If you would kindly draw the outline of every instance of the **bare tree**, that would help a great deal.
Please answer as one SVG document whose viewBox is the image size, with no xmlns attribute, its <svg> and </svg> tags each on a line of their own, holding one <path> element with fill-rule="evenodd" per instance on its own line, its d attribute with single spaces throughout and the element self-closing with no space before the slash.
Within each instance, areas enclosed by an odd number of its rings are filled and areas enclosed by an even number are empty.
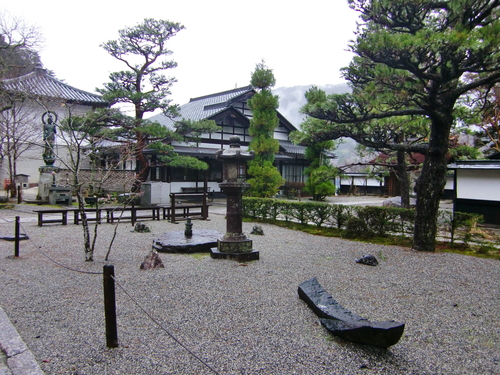
<svg viewBox="0 0 500 375">
<path fill-rule="evenodd" d="M 42 43 L 42 39 L 40 31 L 36 26 L 28 25 L 22 18 L 11 15 L 3 10 L 0 16 L 0 79 L 16 77 L 32 71 L 36 64 L 39 63 L 39 57 L 37 51 L 40 47 Z"/>
<path fill-rule="evenodd" d="M 10 187 L 10 197 L 16 197 L 16 187 L 14 181 L 17 174 L 17 163 L 22 156 L 28 151 L 36 147 L 41 135 L 40 127 L 38 125 L 38 113 L 28 101 L 21 99 L 15 101 L 11 95 L 10 100 L 10 108 L 0 112 L 0 157 L 2 166 L 6 169 L 11 182 Z"/>
<path fill-rule="evenodd" d="M 0 136 L 0 164 L 7 170 L 10 180 L 14 181 L 16 173 L 16 162 L 22 154 L 32 147 L 37 134 L 32 127 L 34 115 L 33 111 L 26 103 L 26 95 L 21 92 L 10 92 L 4 89 L 3 80 L 9 78 L 19 76 L 30 72 L 40 60 L 37 51 L 41 44 L 42 38 L 37 27 L 28 25 L 23 19 L 11 15 L 4 11 L 0 15 Z M 17 195 L 15 185 L 11 183 L 10 191 L 13 198 Z M 7 166 L 3 166 L 6 160 Z"/>
<path fill-rule="evenodd" d="M 100 152 L 103 140 L 103 128 L 96 124 L 102 124 L 105 119 L 101 116 L 109 116 L 107 111 L 90 113 L 84 116 L 73 116 L 71 105 L 65 105 L 68 115 L 60 122 L 58 136 L 61 145 L 68 151 L 63 155 L 59 155 L 58 160 L 70 174 L 69 185 L 77 198 L 78 208 L 81 218 L 83 230 L 85 261 L 93 261 L 95 244 L 97 238 L 99 221 L 95 221 L 94 231 L 91 235 L 87 214 L 85 210 L 85 190 L 91 183 L 94 187 L 101 188 L 123 161 L 133 158 L 134 153 L 132 147 L 127 147 L 121 143 L 119 147 L 119 158 L 101 168 L 99 164 L 99 159 L 92 157 Z M 91 174 L 83 173 L 90 160 Z"/>
</svg>

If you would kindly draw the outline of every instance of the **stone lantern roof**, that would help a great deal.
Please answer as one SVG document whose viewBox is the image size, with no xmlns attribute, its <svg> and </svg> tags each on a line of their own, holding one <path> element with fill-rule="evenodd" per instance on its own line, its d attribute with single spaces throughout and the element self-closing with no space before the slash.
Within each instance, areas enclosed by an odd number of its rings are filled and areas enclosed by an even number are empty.
<svg viewBox="0 0 500 375">
<path fill-rule="evenodd" d="M 254 158 L 254 154 L 253 151 L 245 151 L 240 148 L 240 138 L 237 136 L 231 136 L 230 139 L 230 147 L 226 149 L 217 151 L 216 154 L 216 159 L 227 159 L 246 160 L 250 160 Z"/>
</svg>

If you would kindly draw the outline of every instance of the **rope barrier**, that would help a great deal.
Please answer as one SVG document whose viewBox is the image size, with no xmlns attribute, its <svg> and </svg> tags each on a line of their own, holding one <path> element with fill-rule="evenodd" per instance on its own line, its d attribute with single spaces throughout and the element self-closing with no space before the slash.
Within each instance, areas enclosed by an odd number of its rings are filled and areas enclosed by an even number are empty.
<svg viewBox="0 0 500 375">
<path fill-rule="evenodd" d="M 30 236 L 28 239 L 37 250 L 38 251 L 45 257 L 50 261 L 61 267 L 71 271 L 86 274 L 91 274 L 100 275 L 104 274 L 102 272 L 98 272 L 86 271 L 75 269 L 65 265 L 53 259 L 49 256 L 43 251 L 41 250 L 43 246 L 38 246 Z M 21 225 L 22 228 L 25 233 L 26 229 Z"/>
<path fill-rule="evenodd" d="M 161 329 L 178 344 L 183 348 L 196 359 L 214 373 L 219 375 L 219 373 L 208 364 L 200 358 L 187 347 L 178 339 L 171 333 L 159 322 L 140 305 L 130 294 L 118 281 L 114 276 L 110 276 L 115 280 L 116 283 L 129 298 Z"/>
<path fill-rule="evenodd" d="M 212 372 L 215 374 L 219 375 L 219 373 L 207 363 L 193 352 L 170 332 L 156 319 L 141 306 L 137 301 L 115 277 L 111 276 L 115 282 L 120 288 L 131 300 L 142 312 L 162 330 L 172 339 L 192 356 Z M 65 265 L 53 259 L 41 250 L 42 246 L 38 246 L 30 236 L 29 240 L 36 249 L 45 257 L 50 261 L 61 267 L 70 271 L 85 274 L 103 275 L 103 272 L 95 272 L 79 270 Z M 21 225 L 23 231 L 27 232 L 25 228 Z"/>
</svg>

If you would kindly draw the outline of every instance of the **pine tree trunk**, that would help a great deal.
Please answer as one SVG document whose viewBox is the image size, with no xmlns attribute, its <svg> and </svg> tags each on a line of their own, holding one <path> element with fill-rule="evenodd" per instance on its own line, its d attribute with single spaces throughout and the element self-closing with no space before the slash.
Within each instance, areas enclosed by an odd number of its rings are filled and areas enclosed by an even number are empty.
<svg viewBox="0 0 500 375">
<path fill-rule="evenodd" d="M 435 251 L 435 240 L 437 232 L 437 218 L 440 201 L 446 181 L 447 164 L 446 159 L 449 143 L 449 136 L 452 123 L 451 110 L 449 114 L 437 114 L 432 120 L 431 134 L 429 140 L 429 149 L 425 159 L 421 173 L 416 184 L 417 201 L 414 236 L 413 249 L 419 251 Z"/>
<path fill-rule="evenodd" d="M 140 192 L 142 183 L 147 180 L 150 171 L 149 162 L 145 154 L 144 155 L 144 150 L 147 146 L 147 142 L 142 135 L 138 135 L 137 138 L 137 156 L 136 154 L 137 166 L 136 179 L 133 184 L 132 188 L 132 192 Z"/>
<path fill-rule="evenodd" d="M 409 209 L 410 207 L 409 181 L 409 177 L 407 169 L 406 158 L 405 159 L 406 153 L 402 150 L 397 150 L 397 173 L 399 180 L 400 184 L 401 200 L 401 207 L 404 208 Z"/>
</svg>

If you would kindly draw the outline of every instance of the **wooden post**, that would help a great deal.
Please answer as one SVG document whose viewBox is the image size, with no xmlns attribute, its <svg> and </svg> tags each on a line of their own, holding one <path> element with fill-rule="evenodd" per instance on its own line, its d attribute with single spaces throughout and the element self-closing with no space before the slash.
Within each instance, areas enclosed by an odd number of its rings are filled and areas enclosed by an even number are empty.
<svg viewBox="0 0 500 375">
<path fill-rule="evenodd" d="M 115 291 L 114 274 L 114 265 L 103 265 L 103 276 L 104 298 L 105 316 L 106 338 L 106 343 L 107 347 L 112 348 L 118 347 L 117 329 L 116 314 Z"/>
<path fill-rule="evenodd" d="M 19 257 L 19 251 L 20 233 L 20 218 L 21 217 L 17 216 L 15 218 L 15 252 L 14 256 L 17 257 Z"/>
<path fill-rule="evenodd" d="M 176 210 L 175 205 L 175 193 L 171 193 L 170 195 L 171 201 L 171 223 L 175 223 L 175 214 Z"/>
<path fill-rule="evenodd" d="M 17 203 L 20 204 L 22 203 L 22 188 L 21 183 L 17 188 L 18 195 L 17 198 Z"/>
<path fill-rule="evenodd" d="M 203 195 L 202 206 L 202 218 L 203 220 L 207 220 L 208 216 L 207 196 L 208 195 L 207 191 L 204 191 Z"/>
<path fill-rule="evenodd" d="M 133 226 L 134 226 L 137 220 L 136 216 L 136 212 L 135 205 L 136 204 L 132 203 L 131 212 L 131 221 Z"/>
</svg>

